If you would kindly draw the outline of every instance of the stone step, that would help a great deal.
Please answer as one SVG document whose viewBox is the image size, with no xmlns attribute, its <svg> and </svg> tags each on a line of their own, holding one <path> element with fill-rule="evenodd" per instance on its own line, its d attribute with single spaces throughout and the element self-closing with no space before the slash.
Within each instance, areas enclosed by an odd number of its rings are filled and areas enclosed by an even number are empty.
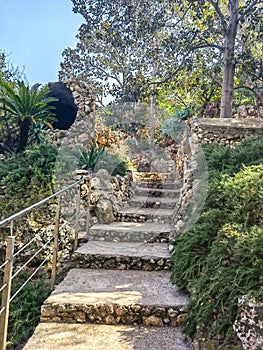
<svg viewBox="0 0 263 350">
<path fill-rule="evenodd" d="M 178 181 L 172 182 L 153 181 L 146 182 L 136 181 L 135 184 L 139 187 L 143 187 L 161 189 L 173 189 L 180 190 L 181 186 L 182 188 L 182 183 Z"/>
<path fill-rule="evenodd" d="M 167 243 L 162 243 L 117 242 L 90 241 L 78 248 L 72 256 L 71 265 L 72 268 L 82 268 L 103 269 L 132 270 L 156 271 L 159 270 L 170 270 L 172 265 L 171 260 L 171 254 Z"/>
<path fill-rule="evenodd" d="M 130 221 L 135 222 L 150 222 L 154 223 L 155 222 L 159 223 L 168 224 L 170 223 L 174 212 L 173 209 L 162 209 L 150 208 L 130 207 L 128 208 L 124 208 L 118 211 L 117 216 L 117 220 L 119 221 L 130 222 Z"/>
<path fill-rule="evenodd" d="M 41 311 L 41 322 L 85 323 L 92 323 L 112 325 L 121 324 L 132 325 L 159 326 L 180 326 L 182 321 L 186 316 L 186 308 L 189 301 L 187 296 L 180 291 L 177 286 L 170 283 L 170 271 L 151 271 L 113 270 L 71 269 L 65 278 L 55 289 L 42 306 Z"/>
<path fill-rule="evenodd" d="M 37 327 L 33 335 L 22 349 L 25 350 L 113 350 L 191 350 L 190 345 L 185 341 L 180 328 L 164 327 L 155 327 L 135 326 L 117 325 L 113 326 L 90 324 L 40 323 Z"/>
<path fill-rule="evenodd" d="M 133 173 L 134 181 L 137 182 L 145 182 L 143 183 L 150 182 L 156 182 L 160 181 L 165 182 L 171 182 L 175 181 L 175 178 L 173 174 L 171 173 L 150 172 L 135 172 Z"/>
<path fill-rule="evenodd" d="M 137 187 L 135 190 L 135 195 L 140 196 L 149 197 L 153 197 L 174 198 L 179 198 L 180 192 L 180 190 L 176 189 L 159 189 L 143 187 Z"/>
<path fill-rule="evenodd" d="M 134 195 L 129 202 L 129 206 L 132 207 L 139 207 L 137 206 L 148 208 L 154 208 L 159 209 L 157 208 L 166 209 L 171 209 L 175 208 L 176 204 L 176 200 L 174 198 L 154 197 L 135 196 Z"/>
<path fill-rule="evenodd" d="M 127 242 L 167 242 L 169 237 L 170 231 L 169 225 L 167 225 L 156 223 L 125 222 L 124 222 L 114 222 L 110 224 L 97 224 L 91 227 L 88 233 L 84 234 L 84 240 L 93 241 L 104 241 Z"/>
</svg>

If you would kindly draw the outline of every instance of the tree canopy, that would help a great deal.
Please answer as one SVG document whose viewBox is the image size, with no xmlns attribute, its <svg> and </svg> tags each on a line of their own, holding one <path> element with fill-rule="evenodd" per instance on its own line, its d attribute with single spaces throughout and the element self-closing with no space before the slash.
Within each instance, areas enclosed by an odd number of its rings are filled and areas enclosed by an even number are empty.
<svg viewBox="0 0 263 350">
<path fill-rule="evenodd" d="M 219 1 L 207 0 L 162 0 L 158 1 L 150 0 L 118 0 L 113 2 L 106 0 L 73 0 L 73 11 L 82 14 L 84 21 L 79 30 L 77 48 L 66 48 L 63 53 L 64 60 L 61 64 L 60 79 L 67 79 L 77 76 L 92 82 L 96 88 L 99 103 L 103 104 L 106 97 L 110 96 L 117 102 L 145 101 L 155 94 L 161 100 L 173 101 L 180 106 L 190 105 L 202 112 L 209 101 L 221 98 L 221 117 L 231 117 L 233 90 L 242 88 L 252 91 L 255 97 L 259 98 L 263 91 L 262 76 L 263 0 L 223 0 Z"/>
</svg>

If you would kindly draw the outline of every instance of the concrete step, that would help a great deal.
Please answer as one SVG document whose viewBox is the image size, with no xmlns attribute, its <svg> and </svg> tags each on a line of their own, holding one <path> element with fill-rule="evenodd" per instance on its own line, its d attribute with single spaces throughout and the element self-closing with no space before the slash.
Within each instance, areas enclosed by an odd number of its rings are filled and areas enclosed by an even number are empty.
<svg viewBox="0 0 263 350">
<path fill-rule="evenodd" d="M 173 198 L 155 197 L 133 196 L 129 202 L 129 206 L 132 207 L 139 207 L 137 206 L 148 208 L 152 208 L 171 209 L 175 208 L 176 202 L 177 201 Z"/>
<path fill-rule="evenodd" d="M 139 271 L 127 270 L 123 271 L 119 270 L 110 270 L 72 269 L 65 278 L 55 289 L 42 306 L 41 313 L 41 322 L 85 323 L 92 323 L 112 325 L 121 324 L 132 325 L 159 326 L 180 326 L 182 321 L 186 316 L 186 308 L 189 301 L 187 296 L 179 291 L 178 287 L 170 283 L 170 271 Z"/>
<path fill-rule="evenodd" d="M 90 241 L 104 241 L 127 242 L 167 242 L 169 237 L 170 229 L 169 225 L 167 225 L 156 223 L 125 222 L 114 222 L 110 224 L 97 224 L 91 227 L 88 234 L 87 232 L 84 236 L 84 239 Z"/>
<path fill-rule="evenodd" d="M 128 242 L 113 242 L 91 241 L 78 248 L 72 256 L 71 267 L 74 268 L 110 269 L 127 270 L 142 270 L 147 271 L 170 270 L 172 265 L 171 260 L 171 255 L 169 249 L 168 244 L 164 243 L 150 243 Z"/>
<path fill-rule="evenodd" d="M 150 222 L 154 223 L 155 222 L 159 223 L 168 224 L 170 223 L 174 212 L 173 209 L 166 209 L 146 208 L 134 207 L 130 207 L 128 208 L 124 208 L 118 211 L 117 216 L 117 221 L 131 222 Z"/>
<path fill-rule="evenodd" d="M 33 335 L 22 349 L 25 350 L 113 350 L 191 350 L 190 345 L 185 341 L 180 328 L 164 327 L 127 326 L 123 325 L 109 326 L 105 325 L 85 324 L 40 323 L 37 327 Z"/>
<path fill-rule="evenodd" d="M 141 187 L 137 187 L 135 190 L 135 195 L 137 196 L 152 197 L 156 197 L 161 198 L 159 197 L 166 198 L 179 198 L 180 192 L 180 190 L 178 189 L 163 189 L 153 188 Z"/>
</svg>

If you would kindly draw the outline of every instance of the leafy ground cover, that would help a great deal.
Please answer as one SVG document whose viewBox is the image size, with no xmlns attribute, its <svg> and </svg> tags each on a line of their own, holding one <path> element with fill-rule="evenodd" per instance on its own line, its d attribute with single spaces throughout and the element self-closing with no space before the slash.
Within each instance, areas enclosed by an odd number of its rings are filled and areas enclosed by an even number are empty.
<svg viewBox="0 0 263 350">
<path fill-rule="evenodd" d="M 184 330 L 188 336 L 206 340 L 206 345 L 213 349 L 217 349 L 228 343 L 234 343 L 235 338 L 232 326 L 237 314 L 237 304 L 238 298 L 244 295 L 251 295 L 261 302 L 263 298 L 263 167 L 262 161 L 263 149 L 263 136 L 258 136 L 245 141 L 235 148 L 231 149 L 215 144 L 205 147 L 204 151 L 207 157 L 210 179 L 210 189 L 205 207 L 200 217 L 194 225 L 175 240 L 174 245 L 172 279 L 182 288 L 190 292 L 191 300 L 188 310 L 188 316 L 184 323 Z"/>
</svg>

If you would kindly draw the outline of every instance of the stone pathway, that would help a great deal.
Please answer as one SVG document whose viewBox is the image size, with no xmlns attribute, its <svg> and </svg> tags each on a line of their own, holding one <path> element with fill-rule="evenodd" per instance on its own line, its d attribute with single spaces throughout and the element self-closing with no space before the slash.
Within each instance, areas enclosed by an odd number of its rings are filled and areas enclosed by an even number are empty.
<svg viewBox="0 0 263 350">
<path fill-rule="evenodd" d="M 180 183 L 172 182 L 167 175 L 163 182 L 147 181 L 146 183 L 140 182 L 134 197 L 130 201 L 129 206 L 118 213 L 118 221 L 111 224 L 95 224 L 86 235 L 88 242 L 80 246 L 72 257 L 72 268 L 64 279 L 44 303 L 41 314 L 41 322 L 25 346 L 24 350 L 50 350 L 55 348 L 59 350 L 75 349 L 82 350 L 142 350 L 146 349 L 157 350 L 189 350 L 190 346 L 185 341 L 179 327 L 186 315 L 187 297 L 179 291 L 176 285 L 170 283 L 171 255 L 168 242 L 169 232 L 169 224 L 179 193 Z M 153 175 L 149 174 L 146 178 L 151 179 Z"/>
</svg>

